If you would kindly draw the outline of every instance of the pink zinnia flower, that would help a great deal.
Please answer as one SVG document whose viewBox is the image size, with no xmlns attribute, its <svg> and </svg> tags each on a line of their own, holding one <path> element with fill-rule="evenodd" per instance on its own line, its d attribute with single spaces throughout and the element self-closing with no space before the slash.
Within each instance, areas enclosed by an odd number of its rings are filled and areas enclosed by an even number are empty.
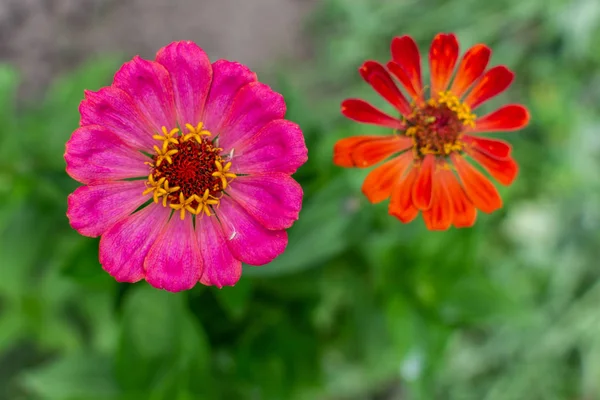
<svg viewBox="0 0 600 400">
<path fill-rule="evenodd" d="M 69 196 L 67 215 L 73 228 L 83 235 L 93 237 L 101 236 L 99 258 L 104 269 L 119 282 L 134 282 L 144 279 L 154 287 L 173 291 L 190 290 L 198 281 L 206 285 L 234 285 L 241 276 L 242 262 L 252 265 L 265 265 L 283 252 L 287 244 L 286 231 L 298 217 L 302 200 L 302 188 L 291 176 L 307 159 L 307 150 L 299 125 L 284 119 L 286 108 L 283 97 L 258 81 L 254 73 L 239 63 L 219 59 L 211 64 L 205 52 L 192 42 L 175 42 L 159 50 L 153 62 L 137 57 L 123 65 L 115 75 L 113 84 L 96 92 L 87 91 L 80 107 L 80 125 L 66 145 L 65 159 L 69 176 L 84 184 Z"/>
</svg>

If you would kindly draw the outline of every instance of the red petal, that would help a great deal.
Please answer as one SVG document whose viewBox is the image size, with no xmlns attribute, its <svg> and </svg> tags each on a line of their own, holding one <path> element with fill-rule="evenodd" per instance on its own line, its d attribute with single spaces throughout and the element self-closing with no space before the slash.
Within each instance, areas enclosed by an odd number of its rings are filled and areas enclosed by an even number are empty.
<svg viewBox="0 0 600 400">
<path fill-rule="evenodd" d="M 459 44 L 454 34 L 443 34 L 441 33 L 436 35 L 431 44 L 429 56 L 431 83 L 431 97 L 436 97 L 438 93 L 446 90 L 450 81 L 455 66 L 459 55 Z"/>
<path fill-rule="evenodd" d="M 453 213 L 452 223 L 456 228 L 466 227 L 470 227 L 474 225 L 476 218 L 477 211 L 466 195 L 463 189 L 452 171 L 448 170 L 442 170 L 439 178 L 446 190 L 451 200 Z"/>
<path fill-rule="evenodd" d="M 413 156 L 412 152 L 408 151 L 401 155 L 387 162 L 370 172 L 363 183 L 362 190 L 371 203 L 378 203 L 390 197 L 393 187 L 402 177 L 407 169 L 411 164 L 413 160 Z"/>
<path fill-rule="evenodd" d="M 450 90 L 452 92 L 460 98 L 466 91 L 484 72 L 490 59 L 491 51 L 488 47 L 482 44 L 477 44 L 468 50 L 463 57 L 459 66 L 453 83 Z"/>
<path fill-rule="evenodd" d="M 411 92 L 415 100 L 422 99 L 422 88 L 420 55 L 416 42 L 409 36 L 406 35 L 401 37 L 396 37 L 392 40 L 391 49 L 392 60 L 405 72 L 411 87 L 406 86 L 407 91 Z"/>
<path fill-rule="evenodd" d="M 412 195 L 413 203 L 419 210 L 426 210 L 431 207 L 432 197 L 432 177 L 435 165 L 435 157 L 430 154 L 425 156 L 419 168 L 419 174 L 412 189 Z"/>
<path fill-rule="evenodd" d="M 413 146 L 413 141 L 409 138 L 396 135 L 388 135 L 384 136 L 355 136 L 339 140 L 334 146 L 334 151 L 333 162 L 337 165 L 343 167 L 354 167 L 363 168 L 371 166 L 386 159 L 392 155 L 407 149 Z"/>
<path fill-rule="evenodd" d="M 404 223 L 408 223 L 415 219 L 418 214 L 418 209 L 413 205 L 412 198 L 412 188 L 419 172 L 419 168 L 411 168 L 408 173 L 393 189 L 389 206 L 389 214 L 394 216 Z"/>
<path fill-rule="evenodd" d="M 517 104 L 509 104 L 511 105 L 506 105 L 490 113 L 479 118 L 475 122 L 475 127 L 470 129 L 470 132 L 483 132 L 506 131 L 518 130 L 523 128 L 528 124 L 530 117 L 528 110 L 524 106 Z"/>
<path fill-rule="evenodd" d="M 511 145 L 504 141 L 496 139 L 492 139 L 467 135 L 463 135 L 463 141 L 470 147 L 480 151 L 492 157 L 503 159 L 509 156 L 511 152 Z"/>
<path fill-rule="evenodd" d="M 374 61 L 366 61 L 359 70 L 360 73 L 364 80 L 368 83 L 383 97 L 399 111 L 403 115 L 407 116 L 412 112 L 412 108 L 406 98 L 400 91 L 386 69 L 380 64 Z"/>
<path fill-rule="evenodd" d="M 404 124 L 399 120 L 386 114 L 363 100 L 357 99 L 349 99 L 342 102 L 341 109 L 342 114 L 348 118 L 358 122 L 388 127 L 394 129 L 404 129 Z"/>
<path fill-rule="evenodd" d="M 468 197 L 475 207 L 486 213 L 490 213 L 502 207 L 502 201 L 494 185 L 480 172 L 476 169 L 460 155 L 452 154 L 451 156 L 453 163 L 462 182 L 463 187 Z"/>
<path fill-rule="evenodd" d="M 514 79 L 514 73 L 504 66 L 496 66 L 487 71 L 476 84 L 470 92 L 464 99 L 464 103 L 474 109 L 476 108 L 487 100 L 499 94 L 508 88 Z"/>
<path fill-rule="evenodd" d="M 419 105 L 423 104 L 422 95 L 422 89 L 420 86 L 414 87 L 409 76 L 402 68 L 402 67 L 393 61 L 389 61 L 386 66 L 387 68 L 401 83 L 412 99 L 413 98 Z"/>
<path fill-rule="evenodd" d="M 447 230 L 451 225 L 453 218 L 452 202 L 446 189 L 441 180 L 441 170 L 433 174 L 432 199 L 432 204 L 430 210 L 423 211 L 423 219 L 428 230 Z"/>
<path fill-rule="evenodd" d="M 476 161 L 484 167 L 486 171 L 500 183 L 504 185 L 510 185 L 516 177 L 518 172 L 518 164 L 511 158 L 499 159 L 491 156 L 485 152 L 474 149 L 465 148 L 466 152 Z"/>
</svg>

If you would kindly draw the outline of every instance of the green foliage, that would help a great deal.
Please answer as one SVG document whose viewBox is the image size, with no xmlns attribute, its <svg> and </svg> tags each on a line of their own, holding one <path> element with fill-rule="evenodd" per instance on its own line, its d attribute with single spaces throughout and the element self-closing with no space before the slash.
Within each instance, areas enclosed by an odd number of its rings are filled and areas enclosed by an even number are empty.
<svg viewBox="0 0 600 400">
<path fill-rule="evenodd" d="M 0 399 L 80 400 L 301 399 L 366 399 L 549 400 L 600 398 L 600 285 L 600 229 L 599 141 L 600 119 L 600 10 L 595 1 L 445 0 L 414 1 L 366 0 L 325 0 L 310 22 L 317 56 L 305 65 L 283 69 L 275 86 L 286 95 L 290 118 L 302 125 L 309 149 L 309 161 L 296 175 L 306 194 L 299 222 L 289 231 L 289 249 L 269 266 L 247 267 L 237 287 L 221 289 L 198 287 L 187 293 L 171 294 L 155 290 L 144 284 L 117 284 L 98 265 L 97 240 L 81 237 L 71 229 L 65 216 L 66 197 L 77 185 L 64 173 L 63 146 L 78 123 L 77 107 L 85 89 L 94 90 L 108 83 L 121 60 L 98 59 L 57 81 L 44 99 L 17 112 L 14 99 L 19 74 L 8 66 L 0 67 L 0 323 Z M 338 102 L 347 97 L 365 97 L 385 109 L 385 105 L 358 76 L 357 69 L 365 59 L 387 60 L 391 37 L 407 33 L 415 37 L 423 51 L 437 31 L 456 31 L 463 50 L 477 42 L 487 42 L 494 50 L 492 64 L 506 64 L 518 74 L 511 89 L 485 109 L 507 102 L 521 102 L 530 108 L 533 123 L 524 131 L 505 134 L 522 169 L 515 185 L 500 189 L 506 206 L 494 215 L 480 215 L 474 229 L 428 232 L 420 220 L 405 226 L 387 214 L 386 204 L 369 205 L 360 192 L 365 170 L 343 170 L 331 164 L 332 145 L 340 138 L 378 130 L 342 119 Z"/>
</svg>

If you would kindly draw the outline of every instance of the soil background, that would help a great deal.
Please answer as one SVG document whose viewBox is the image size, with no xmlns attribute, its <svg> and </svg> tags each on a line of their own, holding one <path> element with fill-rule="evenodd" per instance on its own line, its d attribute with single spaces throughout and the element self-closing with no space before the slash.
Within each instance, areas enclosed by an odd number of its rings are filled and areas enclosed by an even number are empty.
<svg viewBox="0 0 600 400">
<path fill-rule="evenodd" d="M 303 28 L 305 19 L 319 0 L 0 0 L 0 62 L 7 62 L 19 69 L 21 76 L 20 98 L 31 99 L 39 96 L 55 77 L 74 68 L 87 59 L 99 54 L 117 53 L 128 59 L 137 54 L 151 59 L 159 48 L 175 40 L 193 40 L 206 50 L 212 60 L 223 58 L 239 61 L 266 73 L 276 61 L 284 59 L 293 60 L 305 57 L 308 51 Z"/>
</svg>

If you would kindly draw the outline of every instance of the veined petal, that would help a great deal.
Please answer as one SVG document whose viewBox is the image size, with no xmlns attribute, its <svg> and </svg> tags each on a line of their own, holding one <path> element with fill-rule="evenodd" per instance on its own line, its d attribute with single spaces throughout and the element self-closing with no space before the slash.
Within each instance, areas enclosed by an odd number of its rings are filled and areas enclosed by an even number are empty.
<svg viewBox="0 0 600 400">
<path fill-rule="evenodd" d="M 363 168 L 371 166 L 384 160 L 395 154 L 410 148 L 413 146 L 413 139 L 396 135 L 386 135 L 384 136 L 355 136 L 339 140 L 334 147 L 334 153 L 333 160 L 336 165 L 343 167 L 354 167 Z"/>
<path fill-rule="evenodd" d="M 517 104 L 508 104 L 490 113 L 479 118 L 475 122 L 475 127 L 471 128 L 469 132 L 477 133 L 482 132 L 509 131 L 518 130 L 524 128 L 529 122 L 530 116 L 528 111 L 524 106 Z"/>
<path fill-rule="evenodd" d="M 446 90 L 452 76 L 459 54 L 459 44 L 454 34 L 445 34 L 441 33 L 436 35 L 431 44 L 429 55 L 431 82 L 431 89 L 432 97 L 436 97 L 441 92 Z"/>
<path fill-rule="evenodd" d="M 372 86 L 374 90 L 384 98 L 402 114 L 408 116 L 412 111 L 410 104 L 398 88 L 389 73 L 382 65 L 375 61 L 366 61 L 359 70 L 360 73 L 364 80 Z"/>
<path fill-rule="evenodd" d="M 439 180 L 444 187 L 451 201 L 452 207 L 452 224 L 458 228 L 473 226 L 475 222 L 477 213 L 476 209 L 470 201 L 464 191 L 454 174 L 451 170 L 441 170 L 439 173 Z"/>
<path fill-rule="evenodd" d="M 164 227 L 149 251 L 144 261 L 144 269 L 146 273 L 146 281 L 155 288 L 162 289 L 172 292 L 177 292 L 190 289 L 200 280 L 204 267 L 202 258 L 198 244 L 191 217 L 182 220 L 175 214 Z"/>
<path fill-rule="evenodd" d="M 451 157 L 453 164 L 456 169 L 461 181 L 466 194 L 475 207 L 486 213 L 490 213 L 502 207 L 502 201 L 494 185 L 480 172 L 476 169 L 460 155 L 452 154 Z"/>
<path fill-rule="evenodd" d="M 266 264 L 270 262 L 284 251 L 288 241 L 286 231 L 282 230 L 269 230 L 252 217 L 247 211 L 234 200 L 224 195 L 221 200 L 217 213 L 228 247 L 235 258 L 245 263 L 256 266 Z"/>
<path fill-rule="evenodd" d="M 204 265 L 204 271 L 200 280 L 202 284 L 221 288 L 224 286 L 234 286 L 240 279 L 242 272 L 242 263 L 234 257 L 227 246 L 226 240 L 220 227 L 217 219 L 212 217 L 196 218 L 196 233 L 198 242 Z"/>
<path fill-rule="evenodd" d="M 89 125 L 76 129 L 67 143 L 64 157 L 67 165 L 66 170 L 71 177 L 80 182 L 87 184 L 144 176 L 148 175 L 149 167 L 143 163 L 150 159 L 127 144 L 117 136 L 103 127 L 95 125 Z"/>
<path fill-rule="evenodd" d="M 442 170 L 438 170 L 433 174 L 432 185 L 432 203 L 430 209 L 423 211 L 423 219 L 428 230 L 446 230 L 450 227 L 453 220 L 453 213 L 452 202 L 448 192 L 442 182 L 441 177 Z"/>
<path fill-rule="evenodd" d="M 459 65 L 455 78 L 451 87 L 450 91 L 460 98 L 468 89 L 484 72 L 488 64 L 491 54 L 490 48 L 482 44 L 477 44 L 469 49 L 464 55 Z"/>
<path fill-rule="evenodd" d="M 515 179 L 518 173 L 518 164 L 510 157 L 508 157 L 501 159 L 492 156 L 488 153 L 477 148 L 465 148 L 465 151 L 476 161 L 483 166 L 486 171 L 500 183 L 504 185 L 510 185 Z"/>
<path fill-rule="evenodd" d="M 404 129 L 404 123 L 398 119 L 391 116 L 374 107 L 365 101 L 358 99 L 347 99 L 342 102 L 341 109 L 342 114 L 348 118 L 358 122 L 387 127 L 394 129 Z"/>
<path fill-rule="evenodd" d="M 112 132 L 131 146 L 138 150 L 147 150 L 157 143 L 152 137 L 153 127 L 139 111 L 134 101 L 125 91 L 112 86 L 102 88 L 96 92 L 85 90 L 85 99 L 80 103 L 79 110 L 81 116 L 80 121 L 80 126 L 91 125 L 99 125 L 105 127 L 108 131 Z"/>
<path fill-rule="evenodd" d="M 467 144 L 467 147 L 470 147 L 488 155 L 492 157 L 503 159 L 509 156 L 511 152 L 511 145 L 507 142 L 497 139 L 493 139 L 474 136 L 464 135 L 462 140 Z"/>
<path fill-rule="evenodd" d="M 210 90 L 203 112 L 201 120 L 208 129 L 215 134 L 220 132 L 224 119 L 228 116 L 233 102 L 239 90 L 249 83 L 257 81 L 256 74 L 247 67 L 239 63 L 226 60 L 218 60 L 212 64 L 213 75 Z"/>
<path fill-rule="evenodd" d="M 119 71 L 115 74 L 113 86 L 128 93 L 135 102 L 139 110 L 150 124 L 154 132 L 161 132 L 163 125 L 169 129 L 176 127 L 176 116 L 173 89 L 170 79 L 169 74 L 165 68 L 157 62 L 145 60 L 137 56 L 134 59 L 124 64 Z"/>
<path fill-rule="evenodd" d="M 297 220 L 302 204 L 302 198 L 303 192 L 301 186 L 287 174 L 279 173 L 245 176 L 239 176 L 228 186 L 227 193 L 255 219 L 269 230 L 277 230 L 289 228 Z"/>
<path fill-rule="evenodd" d="M 173 88 L 177 120 L 180 126 L 184 126 L 189 123 L 195 126 L 200 120 L 212 79 L 212 66 L 206 53 L 197 45 L 190 41 L 181 41 L 172 43 L 160 49 L 156 56 L 156 61 L 168 71 Z"/>
<path fill-rule="evenodd" d="M 514 79 L 514 73 L 504 66 L 496 66 L 487 71 L 474 86 L 472 90 L 468 93 L 463 102 L 473 110 L 491 98 L 496 96 L 508 88 Z"/>
<path fill-rule="evenodd" d="M 268 85 L 258 82 L 253 82 L 248 84 L 239 90 L 233 102 L 228 116 L 224 119 L 220 132 L 218 132 L 218 145 L 226 152 L 237 146 L 238 143 L 251 138 L 261 129 L 270 122 L 274 120 L 283 119 L 286 111 L 286 106 L 282 95 L 272 90 Z"/>
<path fill-rule="evenodd" d="M 392 190 L 391 199 L 388 210 L 389 214 L 394 216 L 404 223 L 408 223 L 415 219 L 418 214 L 419 210 L 413 205 L 412 196 L 413 187 L 419 173 L 419 168 L 411 167 L 408 172 L 396 185 Z"/>
<path fill-rule="evenodd" d="M 297 124 L 287 120 L 279 119 L 270 122 L 251 138 L 239 144 L 234 149 L 231 172 L 245 174 L 257 174 L 271 172 L 280 172 L 288 174 L 292 174 L 308 160 L 308 152 L 302 132 Z"/>
<path fill-rule="evenodd" d="M 101 235 L 113 225 L 130 214 L 149 199 L 150 195 L 142 195 L 145 188 L 145 181 L 120 181 L 88 186 L 81 186 L 68 196 L 68 203 L 67 216 L 72 227 L 84 236 L 96 237 Z"/>
<path fill-rule="evenodd" d="M 405 86 L 407 90 L 417 102 L 422 101 L 422 93 L 421 65 L 420 54 L 416 43 L 410 36 L 406 35 L 393 38 L 391 45 L 391 54 L 393 62 L 397 64 L 406 74 L 411 87 Z M 400 81 L 404 84 L 403 80 Z"/>
<path fill-rule="evenodd" d="M 150 248 L 154 243 L 163 227 L 167 222 L 171 210 L 156 204 L 151 204 L 136 213 L 122 219 L 105 232 L 100 238 L 99 260 L 105 270 L 119 282 L 136 282 L 144 278 L 145 274 L 143 263 Z"/>
<path fill-rule="evenodd" d="M 415 167 L 419 170 L 419 173 L 412 188 L 412 197 L 414 206 L 421 210 L 428 210 L 431 206 L 433 196 L 432 193 L 432 182 L 435 165 L 435 156 L 431 154 L 427 154 L 424 158 L 420 165 Z"/>
<path fill-rule="evenodd" d="M 402 178 L 408 167 L 412 166 L 413 156 L 412 152 L 408 151 L 393 159 L 388 161 L 375 169 L 368 174 L 362 186 L 362 191 L 371 203 L 378 203 L 390 197 L 392 190 Z"/>
</svg>

